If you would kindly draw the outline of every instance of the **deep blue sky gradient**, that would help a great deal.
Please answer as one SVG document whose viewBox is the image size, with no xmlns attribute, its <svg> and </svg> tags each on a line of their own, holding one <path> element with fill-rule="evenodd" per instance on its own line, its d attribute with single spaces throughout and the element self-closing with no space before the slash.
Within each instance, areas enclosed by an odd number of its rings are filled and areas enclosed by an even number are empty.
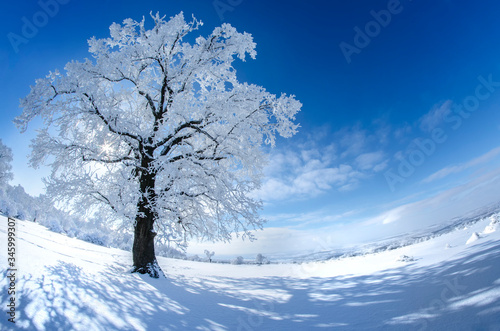
<svg viewBox="0 0 500 331">
<path fill-rule="evenodd" d="M 263 213 L 271 220 L 270 225 L 309 229 L 374 220 L 395 208 L 434 197 L 458 186 L 473 182 L 479 176 L 497 170 L 500 161 L 496 151 L 481 161 L 467 163 L 499 147 L 500 111 L 500 93 L 495 90 L 456 128 L 438 116 L 433 126 L 442 130 L 446 137 L 414 172 L 391 190 L 384 173 L 401 165 L 399 156 L 406 157 L 414 150 L 413 139 L 429 139 L 432 134 L 422 123 L 426 115 L 444 104 L 459 105 L 476 91 L 479 76 L 500 82 L 500 4 L 494 0 L 477 2 L 416 0 L 386 1 L 227 1 L 178 0 L 172 1 L 83 1 L 72 0 L 60 5 L 58 11 L 26 44 L 21 44 L 17 53 L 8 38 L 9 32 L 22 36 L 23 16 L 30 21 L 43 8 L 36 1 L 8 2 L 3 5 L 0 23 L 0 70 L 1 108 L 0 137 L 15 153 L 15 183 L 20 183 L 35 195 L 42 190 L 37 177 L 47 174 L 47 170 L 32 171 L 25 167 L 29 141 L 33 131 L 20 135 L 11 120 L 20 113 L 17 101 L 29 92 L 29 85 L 52 70 L 62 69 L 68 61 L 88 57 L 86 40 L 93 36 L 103 38 L 109 35 L 109 25 L 129 17 L 139 20 L 151 11 L 171 16 L 183 11 L 187 20 L 192 14 L 205 23 L 198 33 L 205 36 L 224 21 L 252 34 L 257 45 L 257 59 L 234 63 L 240 79 L 263 86 L 270 92 L 295 94 L 304 106 L 297 119 L 302 127 L 293 139 L 280 139 L 270 155 L 315 151 L 320 155 L 331 154 L 326 168 L 336 168 L 343 165 L 359 171 L 355 182 L 348 190 L 335 183 L 309 194 L 292 192 L 282 199 L 267 199 Z M 370 41 L 347 61 L 339 46 L 343 42 L 354 46 L 355 26 L 363 30 L 368 22 L 375 21 L 371 11 L 379 12 L 396 5 L 399 13 L 391 15 L 390 22 L 373 36 Z M 360 154 L 380 153 L 384 170 L 360 169 L 356 159 Z M 479 199 L 470 208 L 495 200 L 490 191 L 470 188 Z M 298 176 L 281 163 L 280 181 L 287 182 Z M 456 168 L 447 176 L 429 181 L 424 180 L 442 169 Z M 224 3 L 231 9 L 220 14 L 214 4 Z M 449 210 L 461 202 L 448 199 Z M 443 211 L 436 220 L 454 216 Z M 363 141 L 361 148 L 352 148 L 356 142 Z M 268 180 L 277 175 L 268 170 Z"/>
</svg>

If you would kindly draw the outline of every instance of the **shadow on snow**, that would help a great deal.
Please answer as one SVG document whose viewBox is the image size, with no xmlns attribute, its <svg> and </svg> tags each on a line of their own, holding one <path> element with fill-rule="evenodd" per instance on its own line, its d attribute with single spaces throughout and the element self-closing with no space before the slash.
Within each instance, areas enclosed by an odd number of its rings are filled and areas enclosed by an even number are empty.
<svg viewBox="0 0 500 331">
<path fill-rule="evenodd" d="M 98 277 L 108 282 L 95 282 L 96 276 L 70 263 L 62 262 L 46 268 L 45 276 L 35 279 L 31 276 L 23 276 L 17 283 L 17 327 L 29 330 L 301 330 L 320 329 L 393 329 L 397 330 L 462 329 L 500 330 L 500 243 L 493 247 L 484 247 L 483 251 L 428 268 L 416 268 L 408 263 L 398 268 L 366 276 L 350 276 L 300 279 L 294 276 L 254 278 L 236 278 L 208 276 L 156 279 L 129 273 L 123 265 L 104 269 Z M 2 306 L 8 300 L 5 286 L 1 291 Z M 0 324 L 10 326 L 4 316 Z"/>
</svg>

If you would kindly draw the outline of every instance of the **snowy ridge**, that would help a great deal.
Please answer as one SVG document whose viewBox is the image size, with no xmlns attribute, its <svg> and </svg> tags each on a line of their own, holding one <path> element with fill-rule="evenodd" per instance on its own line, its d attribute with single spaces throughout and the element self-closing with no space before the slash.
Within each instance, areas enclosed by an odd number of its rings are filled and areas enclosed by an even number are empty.
<svg viewBox="0 0 500 331">
<path fill-rule="evenodd" d="M 467 329 L 498 330 L 500 326 L 500 237 L 498 213 L 467 226 L 415 244 L 375 253 L 325 261 L 297 264 L 239 265 L 200 263 L 160 257 L 159 262 L 168 278 L 156 280 L 130 273 L 131 253 L 122 250 L 104 247 L 52 232 L 34 222 L 16 221 L 17 236 L 16 329 L 25 330 L 293 330 L 329 329 L 350 330 L 369 329 L 408 330 Z M 8 280 L 4 277 L 0 282 L 0 304 L 6 308 Z M 5 313 L 0 319 L 0 330 L 14 330 Z M 5 239 L 7 231 L 6 218 L 0 216 L 0 237 Z M 475 232 L 479 235 L 476 241 L 465 244 Z M 4 248 L 0 253 L 0 260 L 6 261 L 7 253 Z M 3 261 L 0 270 L 5 274 L 6 268 Z"/>
<path fill-rule="evenodd" d="M 451 220 L 448 224 L 442 225 L 437 225 L 424 230 L 419 233 L 407 234 L 367 244 L 349 248 L 332 250 L 325 250 L 304 255 L 285 257 L 281 257 L 278 261 L 285 262 L 293 262 L 297 263 L 335 259 L 357 256 L 392 250 L 430 240 L 454 231 L 465 229 L 485 219 L 491 218 L 500 219 L 500 206 L 496 205 L 487 208 L 483 208 L 472 213 L 468 216 Z"/>
</svg>

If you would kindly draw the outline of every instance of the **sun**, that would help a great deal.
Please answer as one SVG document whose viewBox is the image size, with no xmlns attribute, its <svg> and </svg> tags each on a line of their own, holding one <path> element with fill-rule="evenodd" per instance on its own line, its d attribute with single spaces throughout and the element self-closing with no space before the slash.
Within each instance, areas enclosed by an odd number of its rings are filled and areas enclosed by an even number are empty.
<svg viewBox="0 0 500 331">
<path fill-rule="evenodd" d="M 107 142 L 104 143 L 104 144 L 100 146 L 101 152 L 100 154 L 103 155 L 107 156 L 111 154 L 113 150 L 111 143 Z"/>
</svg>

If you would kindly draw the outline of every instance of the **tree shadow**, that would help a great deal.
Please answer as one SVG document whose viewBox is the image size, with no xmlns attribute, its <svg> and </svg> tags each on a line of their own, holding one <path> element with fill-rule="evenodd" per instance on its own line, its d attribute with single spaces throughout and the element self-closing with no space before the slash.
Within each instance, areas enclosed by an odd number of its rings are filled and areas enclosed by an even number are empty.
<svg viewBox="0 0 500 331">
<path fill-rule="evenodd" d="M 215 306 L 222 306 L 230 310 L 221 313 L 225 316 L 233 314 L 239 328 L 245 330 L 308 330 L 317 328 L 357 330 L 366 329 L 420 330 L 433 329 L 467 329 L 500 330 L 500 244 L 491 248 L 491 244 L 483 244 L 480 252 L 464 255 L 452 261 L 448 261 L 429 267 L 418 268 L 410 263 L 395 269 L 364 276 L 348 276 L 324 278 L 319 277 L 302 279 L 294 277 L 243 278 L 239 279 L 227 277 L 203 277 L 192 283 L 189 277 L 178 279 L 174 283 L 184 287 L 188 292 L 201 295 L 205 298 L 207 291 L 221 295 L 219 302 L 210 301 L 206 305 Z M 211 316 L 219 316 L 217 311 Z"/>
<path fill-rule="evenodd" d="M 177 276 L 165 279 L 152 279 L 147 276 L 129 273 L 126 267 L 118 264 L 95 270 L 85 270 L 74 264 L 60 261 L 55 265 L 47 266 L 44 275 L 36 278 L 28 274 L 19 279 L 17 285 L 17 328 L 29 330 L 254 330 L 368 329 L 411 330 L 440 329 L 467 329 L 500 330 L 500 244 L 485 244 L 481 251 L 426 268 L 405 264 L 398 268 L 363 276 L 349 276 L 302 278 L 292 276 L 282 277 L 256 277 L 240 278 L 205 276 Z M 7 300 L 7 291 L 4 286 L 0 296 L 2 304 Z M 5 317 L 0 325 L 8 327 Z M 169 261 L 160 259 L 161 264 Z"/>
</svg>

